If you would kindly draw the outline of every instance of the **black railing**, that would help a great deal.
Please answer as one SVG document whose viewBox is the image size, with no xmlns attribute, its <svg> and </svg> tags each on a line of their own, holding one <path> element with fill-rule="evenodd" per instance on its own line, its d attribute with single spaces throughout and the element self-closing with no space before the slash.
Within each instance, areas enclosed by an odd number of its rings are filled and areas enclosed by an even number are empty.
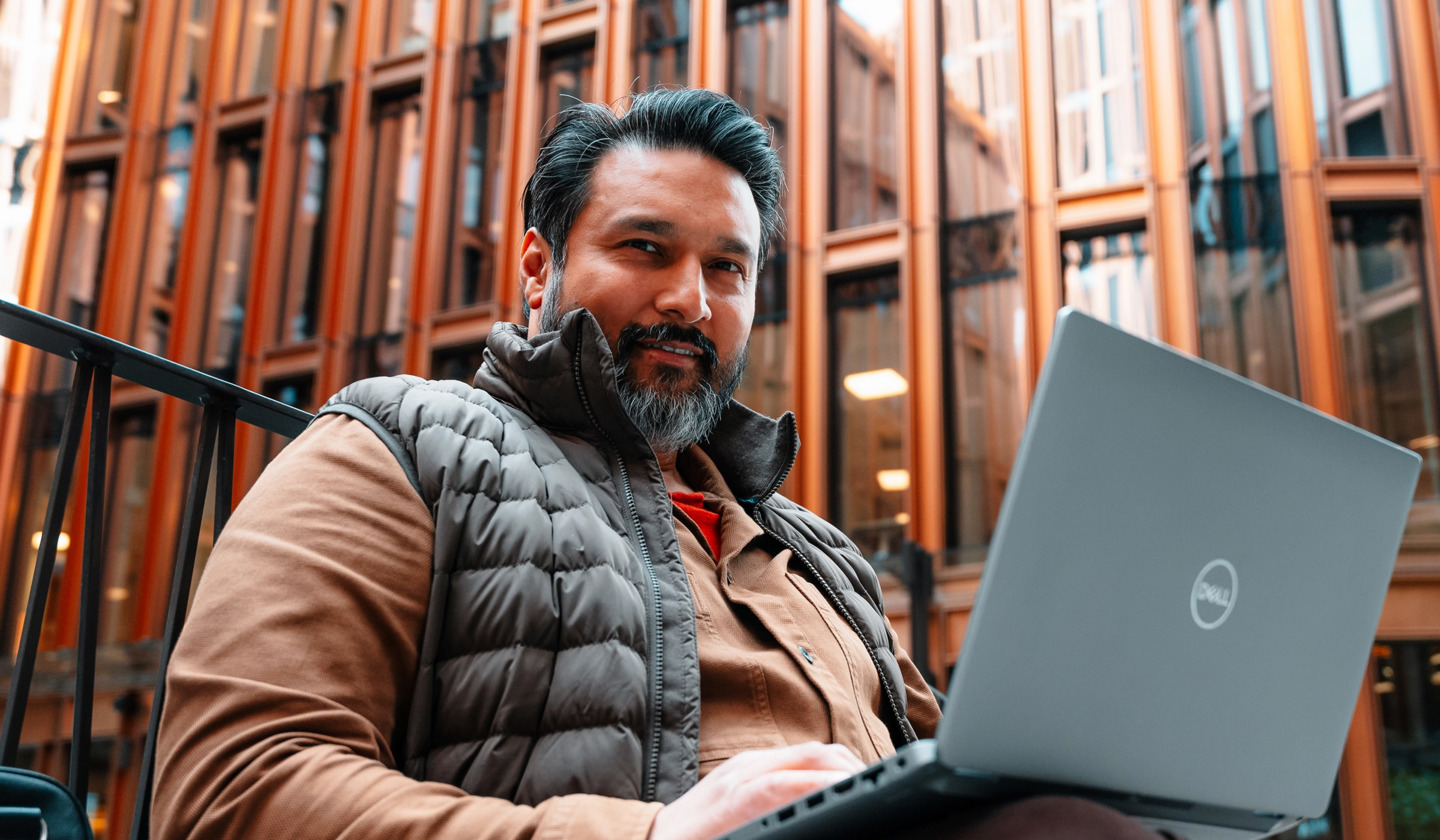
<svg viewBox="0 0 1440 840">
<path fill-rule="evenodd" d="M 86 799 L 95 675 L 98 618 L 105 564 L 103 536 L 111 379 L 117 377 L 204 408 L 175 555 L 170 592 L 130 834 L 131 839 L 147 838 L 156 734 L 163 703 L 168 659 L 185 620 L 212 462 L 217 467 L 214 534 L 217 539 L 231 511 L 235 425 L 237 420 L 290 438 L 299 434 L 312 418 L 309 413 L 50 316 L 0 300 L 0 335 L 75 363 L 56 464 L 0 734 L 0 766 L 15 766 L 38 652 L 45 610 L 88 401 L 90 412 L 90 437 L 82 554 L 81 602 L 77 640 L 74 707 L 68 785 L 82 803 Z"/>
</svg>

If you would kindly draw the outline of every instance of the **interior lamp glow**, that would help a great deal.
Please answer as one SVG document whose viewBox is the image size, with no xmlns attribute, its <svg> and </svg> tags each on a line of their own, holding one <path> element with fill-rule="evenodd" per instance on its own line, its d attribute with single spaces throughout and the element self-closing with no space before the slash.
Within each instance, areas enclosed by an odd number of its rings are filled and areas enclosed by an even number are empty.
<svg viewBox="0 0 1440 840">
<path fill-rule="evenodd" d="M 858 399 L 870 400 L 901 395 L 908 391 L 908 381 L 894 369 L 887 368 L 848 375 L 843 378 L 843 387 Z"/>
<path fill-rule="evenodd" d="M 890 469 L 877 472 L 877 481 L 882 490 L 889 491 L 902 491 L 908 489 L 910 482 L 910 475 L 907 469 Z"/>
<path fill-rule="evenodd" d="M 122 96 L 120 92 L 115 90 L 103 90 L 97 93 L 97 99 L 102 104 L 109 105 L 117 103 L 121 100 Z"/>
<path fill-rule="evenodd" d="M 63 552 L 68 551 L 70 544 L 70 537 L 67 532 L 63 531 L 59 533 L 57 541 L 57 552 Z M 39 550 L 41 544 L 43 532 L 38 530 L 32 534 L 31 544 L 33 549 Z"/>
</svg>

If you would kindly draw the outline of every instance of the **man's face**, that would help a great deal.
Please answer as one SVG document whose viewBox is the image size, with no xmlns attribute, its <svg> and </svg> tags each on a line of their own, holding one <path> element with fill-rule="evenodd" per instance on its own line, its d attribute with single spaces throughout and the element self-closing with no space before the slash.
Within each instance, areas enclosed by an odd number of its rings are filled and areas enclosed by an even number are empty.
<svg viewBox="0 0 1440 840">
<path fill-rule="evenodd" d="M 533 231 L 526 234 L 521 266 L 530 313 L 529 334 L 555 329 L 559 316 L 581 306 L 593 313 L 614 353 L 623 385 L 662 399 L 679 400 L 706 388 L 728 398 L 740 373 L 753 315 L 761 221 L 749 188 L 741 174 L 708 156 L 691 151 L 620 148 L 605 154 L 592 173 L 590 199 L 572 226 L 567 244 L 563 280 L 556 275 L 547 244 Z"/>
</svg>

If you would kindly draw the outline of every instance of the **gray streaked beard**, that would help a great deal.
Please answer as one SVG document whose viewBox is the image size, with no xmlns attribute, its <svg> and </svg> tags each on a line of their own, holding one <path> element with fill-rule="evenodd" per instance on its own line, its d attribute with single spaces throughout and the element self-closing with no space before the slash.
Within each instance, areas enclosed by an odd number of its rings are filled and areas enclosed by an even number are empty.
<svg viewBox="0 0 1440 840">
<path fill-rule="evenodd" d="M 615 359 L 618 392 L 625 411 L 656 453 L 677 453 L 705 439 L 713 430 L 739 383 L 748 358 L 748 347 L 727 363 L 720 360 L 714 344 L 697 329 L 673 324 L 656 324 L 649 327 L 629 326 L 622 331 L 612 352 Z M 635 380 L 629 365 L 638 341 L 645 339 L 687 341 L 702 349 L 701 377 L 688 391 L 661 391 L 655 386 L 667 384 L 663 369 L 654 385 Z M 542 301 L 540 332 L 558 331 L 565 312 L 561 311 L 562 273 L 559 267 L 553 267 L 550 282 Z"/>
</svg>

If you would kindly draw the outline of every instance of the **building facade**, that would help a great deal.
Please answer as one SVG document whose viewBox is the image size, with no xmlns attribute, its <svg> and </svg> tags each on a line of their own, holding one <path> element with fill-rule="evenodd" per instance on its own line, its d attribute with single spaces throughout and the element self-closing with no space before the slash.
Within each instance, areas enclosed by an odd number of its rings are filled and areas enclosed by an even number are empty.
<svg viewBox="0 0 1440 840">
<path fill-rule="evenodd" d="M 1065 303 L 1205 358 L 1421 453 L 1426 459 L 1329 815 L 1300 827 L 1295 837 L 1406 840 L 1440 833 L 1440 319 L 1440 8 L 1431 0 L 152 0 L 0 1 L 0 89 L 33 107 L 35 85 L 12 81 L 36 49 L 6 33 L 54 17 L 59 46 L 42 135 L 0 142 L 27 151 L 13 169 L 10 204 L 34 211 L 3 234 L 21 302 L 308 410 L 357 377 L 401 372 L 468 380 L 493 322 L 519 319 L 520 198 L 547 121 L 573 101 L 617 102 L 630 92 L 668 83 L 726 90 L 773 130 L 788 175 L 787 224 L 760 279 L 750 367 L 738 397 L 767 414 L 795 410 L 806 445 L 784 491 L 844 527 L 882 566 L 910 540 L 936 556 L 937 592 L 931 615 L 931 667 L 943 677 L 961 642 L 1056 310 Z M 145 719 L 147 664 L 153 662 L 197 411 L 118 382 L 113 407 L 101 685 L 90 809 L 102 837 L 124 833 Z M 0 429 L 0 639 L 14 651 L 69 384 L 67 367 L 15 347 L 5 359 Z M 44 769 L 64 767 L 66 698 L 60 690 L 31 704 L 24 760 Z M 79 574 L 56 572 L 45 647 L 73 646 Z M 285 441 L 243 429 L 237 441 L 237 499 Z M 909 603 L 889 577 L 892 620 L 908 639 Z M 78 567 L 79 535 L 69 527 L 62 546 Z"/>
</svg>

